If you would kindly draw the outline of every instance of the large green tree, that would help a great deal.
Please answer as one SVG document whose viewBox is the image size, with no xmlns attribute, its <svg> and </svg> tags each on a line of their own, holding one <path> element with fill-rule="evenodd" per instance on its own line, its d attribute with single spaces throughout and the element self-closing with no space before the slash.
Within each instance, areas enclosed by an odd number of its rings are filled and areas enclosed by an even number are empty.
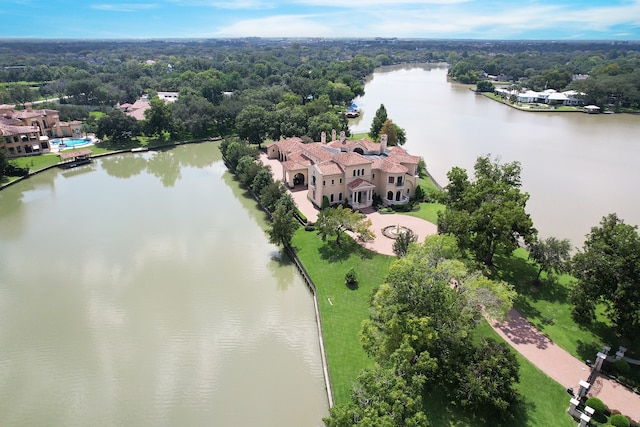
<svg viewBox="0 0 640 427">
<path fill-rule="evenodd" d="M 143 127 L 147 135 L 162 135 L 163 131 L 173 132 L 174 128 L 173 123 L 173 118 L 171 106 L 161 99 L 156 96 L 150 99 L 150 108 L 145 111 L 144 114 L 145 118 Z"/>
<path fill-rule="evenodd" d="M 110 142 L 117 145 L 127 143 L 135 136 L 139 135 L 140 131 L 140 126 L 138 122 L 135 118 L 128 116 L 119 110 L 113 110 L 98 120 L 97 135 L 100 138 L 108 137 Z"/>
<path fill-rule="evenodd" d="M 286 245 L 290 243 L 295 232 L 300 226 L 300 224 L 294 216 L 292 212 L 288 210 L 284 204 L 279 204 L 273 213 L 271 225 L 268 230 L 269 240 L 271 243 L 281 245 Z"/>
<path fill-rule="evenodd" d="M 320 211 L 316 224 L 319 234 L 324 241 L 329 236 L 336 235 L 336 244 L 340 245 L 342 235 L 347 231 L 353 232 L 360 241 L 367 241 L 373 239 L 373 234 L 370 230 L 372 220 L 362 217 L 360 213 L 339 205 L 338 207 L 334 208 L 329 207 Z"/>
<path fill-rule="evenodd" d="M 5 171 L 7 167 L 8 163 L 4 150 L 0 150 L 0 182 L 1 182 L 5 175 Z"/>
<path fill-rule="evenodd" d="M 503 318 L 512 305 L 515 293 L 509 284 L 492 281 L 469 269 L 458 258 L 460 253 L 454 238 L 448 235 L 427 236 L 423 244 L 411 246 L 407 256 L 396 261 L 390 269 L 385 283 L 379 287 L 372 298 L 370 318 L 363 323 L 362 340 L 366 352 L 382 366 L 392 366 L 409 378 L 424 377 L 428 383 L 442 388 L 443 392 L 451 391 L 462 399 L 465 405 L 481 406 L 486 405 L 502 409 L 512 401 L 507 396 L 516 397 L 513 386 L 517 379 L 518 365 L 516 359 L 503 356 L 504 350 L 489 344 L 476 344 L 473 335 L 477 323 L 481 321 L 483 311 L 495 318 Z M 500 369 L 493 369 L 503 364 L 508 364 Z"/>
<path fill-rule="evenodd" d="M 421 391 L 424 378 L 419 376 L 413 377 L 400 373 L 393 367 L 384 368 L 377 365 L 367 369 L 360 374 L 351 394 L 351 402 L 343 404 L 339 404 L 330 409 L 330 417 L 323 420 L 327 427 L 351 427 L 356 425 L 360 426 L 381 427 L 407 427 L 412 426 L 419 427 L 429 425 L 427 417 L 423 411 Z"/>
<path fill-rule="evenodd" d="M 256 144 L 259 146 L 265 139 L 269 133 L 270 129 L 269 119 L 270 115 L 266 109 L 262 107 L 254 105 L 248 105 L 241 111 L 236 120 L 236 125 L 240 138 L 247 141 L 252 144 Z"/>
<path fill-rule="evenodd" d="M 571 299 L 574 304 L 573 318 L 580 323 L 585 324 L 595 319 L 596 304 L 603 303 L 607 306 L 606 314 L 620 332 L 630 339 L 636 339 L 640 334 L 640 238 L 637 227 L 626 224 L 615 214 L 609 214 L 601 220 L 600 225 L 592 228 L 586 239 L 582 250 L 573 257 L 570 270 L 578 280 L 571 292 Z"/>
<path fill-rule="evenodd" d="M 534 242 L 529 245 L 529 257 L 539 264 L 539 269 L 535 280 L 538 281 L 543 270 L 549 274 L 555 271 L 562 274 L 566 269 L 567 262 L 570 258 L 571 244 L 568 239 L 558 239 L 552 236 L 545 239 Z"/>
<path fill-rule="evenodd" d="M 376 141 L 381 133 L 381 130 L 385 122 L 388 118 L 386 109 L 384 105 L 385 104 L 381 104 L 376 113 L 373 119 L 369 133 L 369 136 Z"/>
<path fill-rule="evenodd" d="M 475 166 L 475 181 L 470 181 L 465 169 L 454 167 L 447 175 L 449 180 L 443 199 L 446 209 L 438 214 L 438 228 L 440 233 L 451 233 L 456 237 L 461 248 L 471 250 L 477 260 L 487 265 L 492 265 L 494 256 L 499 249 L 510 252 L 517 248 L 521 242 L 529 243 L 535 241 L 537 233 L 530 216 L 525 210 L 529 195 L 520 191 L 521 183 L 520 178 L 521 168 L 519 162 L 501 164 L 498 160 L 492 161 L 489 156 L 482 156 L 477 158 Z"/>
</svg>

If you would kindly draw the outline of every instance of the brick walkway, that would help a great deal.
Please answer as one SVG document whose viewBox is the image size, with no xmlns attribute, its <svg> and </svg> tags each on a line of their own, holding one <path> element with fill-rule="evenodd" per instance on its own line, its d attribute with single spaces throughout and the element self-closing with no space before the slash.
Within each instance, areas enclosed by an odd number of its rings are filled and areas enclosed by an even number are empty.
<svg viewBox="0 0 640 427">
<path fill-rule="evenodd" d="M 588 380 L 590 369 L 585 363 L 577 359 L 554 343 L 541 333 L 514 309 L 509 312 L 509 320 L 501 323 L 492 323 L 493 328 L 516 350 L 537 367 L 566 388 L 573 387 L 576 394 L 579 389 L 579 382 Z M 588 395 L 598 397 L 612 410 L 617 410 L 630 417 L 635 421 L 640 421 L 640 396 L 606 377 L 598 376 L 590 388 Z M 567 408 L 571 397 L 567 394 Z"/>
</svg>

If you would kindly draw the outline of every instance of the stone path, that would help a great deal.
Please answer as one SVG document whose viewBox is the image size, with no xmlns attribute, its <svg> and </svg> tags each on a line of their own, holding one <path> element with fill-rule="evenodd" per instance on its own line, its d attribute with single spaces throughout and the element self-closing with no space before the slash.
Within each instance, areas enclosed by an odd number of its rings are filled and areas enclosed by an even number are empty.
<svg viewBox="0 0 640 427">
<path fill-rule="evenodd" d="M 585 363 L 577 359 L 554 343 L 541 333 L 514 309 L 509 312 L 509 320 L 501 323 L 492 323 L 493 328 L 515 349 L 537 367 L 566 388 L 573 387 L 575 394 L 579 389 L 579 382 L 588 380 L 590 369 Z M 587 395 L 598 397 L 612 410 L 617 410 L 630 417 L 635 421 L 640 421 L 640 396 L 614 381 L 599 375 L 591 386 Z M 571 397 L 567 394 L 567 408 Z"/>
<path fill-rule="evenodd" d="M 576 394 L 579 389 L 579 381 L 588 379 L 591 370 L 584 362 L 577 359 L 554 343 L 540 332 L 514 309 L 509 312 L 509 319 L 501 323 L 493 322 L 492 327 L 517 351 L 546 374 L 566 388 L 573 387 Z M 417 241 L 422 242 L 426 236 L 437 233 L 436 225 L 415 217 L 396 214 L 383 215 L 372 210 L 366 214 L 372 222 L 375 239 L 363 245 L 372 251 L 393 256 L 392 246 L 393 240 L 383 236 L 381 230 L 388 225 L 398 225 L 410 228 L 419 236 Z M 588 395 L 598 397 L 612 410 L 617 410 L 630 417 L 636 422 L 640 421 L 640 396 L 606 377 L 598 376 L 590 388 Z M 307 198 L 306 188 L 290 192 L 300 210 L 310 221 L 316 222 L 318 211 Z M 270 160 L 263 153 L 260 158 L 263 163 L 271 166 L 274 179 L 282 179 L 282 165 L 276 160 Z M 571 397 L 567 393 L 567 408 Z"/>
</svg>

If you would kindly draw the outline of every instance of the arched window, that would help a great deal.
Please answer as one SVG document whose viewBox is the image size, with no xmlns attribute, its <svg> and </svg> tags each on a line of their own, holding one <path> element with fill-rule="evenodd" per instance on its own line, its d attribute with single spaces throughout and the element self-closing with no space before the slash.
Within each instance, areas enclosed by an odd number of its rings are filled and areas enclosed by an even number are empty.
<svg viewBox="0 0 640 427">
<path fill-rule="evenodd" d="M 390 191 L 387 194 L 387 199 L 389 200 L 393 200 L 393 193 L 394 192 Z"/>
</svg>

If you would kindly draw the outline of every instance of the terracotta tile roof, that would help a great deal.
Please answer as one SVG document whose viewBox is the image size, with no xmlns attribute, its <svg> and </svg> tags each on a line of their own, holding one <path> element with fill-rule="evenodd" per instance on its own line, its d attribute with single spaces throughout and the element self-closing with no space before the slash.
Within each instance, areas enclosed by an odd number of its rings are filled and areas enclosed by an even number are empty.
<svg viewBox="0 0 640 427">
<path fill-rule="evenodd" d="M 24 123 L 19 119 L 11 117 L 4 116 L 0 116 L 0 124 L 9 125 L 20 125 Z"/>
<path fill-rule="evenodd" d="M 316 165 L 316 167 L 320 172 L 323 175 L 336 175 L 341 174 L 343 173 L 343 169 L 336 163 L 332 161 L 326 161 Z"/>
<path fill-rule="evenodd" d="M 84 149 L 80 150 L 71 152 L 65 152 L 59 153 L 59 156 L 64 160 L 81 156 L 89 155 L 93 152 L 89 149 Z"/>
<path fill-rule="evenodd" d="M 302 164 L 292 160 L 287 160 L 289 161 L 282 162 L 282 164 L 285 170 L 289 171 L 302 170 L 306 170 L 308 166 L 309 165 Z"/>
<path fill-rule="evenodd" d="M 357 153 L 353 152 L 347 152 L 345 153 L 340 153 L 333 156 L 334 161 L 344 166 L 351 166 L 356 165 L 371 164 L 372 161 Z"/>
<path fill-rule="evenodd" d="M 396 162 L 392 161 L 388 159 L 381 158 L 374 161 L 372 165 L 372 169 L 376 169 L 381 170 L 387 173 L 407 173 L 408 169 L 404 166 Z"/>
<path fill-rule="evenodd" d="M 304 156 L 302 152 L 300 151 L 298 152 L 294 152 L 290 154 L 289 153 L 288 159 L 307 166 L 311 164 L 312 164 L 311 160 Z"/>
<path fill-rule="evenodd" d="M 379 152 L 380 147 L 380 143 L 373 142 L 369 139 L 365 137 L 365 138 L 358 140 L 346 140 L 344 145 L 338 140 L 331 141 L 328 145 L 333 148 L 339 149 L 343 147 L 350 151 L 357 146 L 363 147 L 365 152 Z"/>
<path fill-rule="evenodd" d="M 293 137 L 275 142 L 275 144 L 281 152 L 285 153 L 289 153 L 295 151 L 300 148 L 300 145 L 303 145 L 302 140 L 298 137 Z"/>
<path fill-rule="evenodd" d="M 347 185 L 348 189 L 354 190 L 358 188 L 366 188 L 375 187 L 375 185 L 368 181 L 361 178 L 358 178 Z"/>
<path fill-rule="evenodd" d="M 59 112 L 55 110 L 41 109 L 42 110 L 20 110 L 14 111 L 13 116 L 18 118 L 25 119 L 29 118 L 40 117 L 50 115 L 55 115 Z"/>
<path fill-rule="evenodd" d="M 309 157 L 314 157 L 320 160 L 320 162 L 330 160 L 334 157 L 333 153 L 326 149 L 326 145 L 321 143 L 311 143 L 307 144 L 303 144 L 301 148 L 302 148 L 303 153 L 308 153 Z"/>
<path fill-rule="evenodd" d="M 144 98 L 140 98 L 133 103 L 135 104 L 130 105 L 125 112 L 125 114 L 134 118 L 139 121 L 144 119 L 144 112 L 151 107 L 148 99 Z"/>
<path fill-rule="evenodd" d="M 388 153 L 388 157 L 391 159 L 396 159 L 396 161 L 404 163 L 412 163 L 417 164 L 420 160 L 420 156 L 415 156 L 409 155 L 407 151 L 400 147 L 395 146 L 391 147 Z"/>
<path fill-rule="evenodd" d="M 20 126 L 0 124 L 0 135 L 5 136 L 9 136 L 25 134 L 30 133 L 39 133 L 39 129 L 37 127 L 29 126 Z"/>
</svg>

